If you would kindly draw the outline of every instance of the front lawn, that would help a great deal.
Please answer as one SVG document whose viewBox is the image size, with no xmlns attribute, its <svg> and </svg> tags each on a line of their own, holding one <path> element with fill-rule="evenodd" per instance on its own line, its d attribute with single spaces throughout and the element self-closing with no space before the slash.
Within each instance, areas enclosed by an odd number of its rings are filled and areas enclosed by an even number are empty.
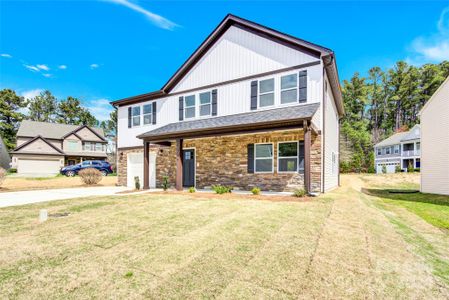
<svg viewBox="0 0 449 300">
<path fill-rule="evenodd" d="M 8 192 L 28 190 L 47 189 L 63 188 L 82 187 L 83 184 L 78 176 L 74 177 L 59 176 L 49 177 L 39 177 L 35 178 L 19 177 L 15 175 L 8 175 L 3 183 L 0 187 L 0 192 Z M 117 181 L 117 177 L 108 175 L 109 176 L 103 177 L 103 178 L 99 185 L 102 186 L 111 186 L 115 185 Z"/>
</svg>

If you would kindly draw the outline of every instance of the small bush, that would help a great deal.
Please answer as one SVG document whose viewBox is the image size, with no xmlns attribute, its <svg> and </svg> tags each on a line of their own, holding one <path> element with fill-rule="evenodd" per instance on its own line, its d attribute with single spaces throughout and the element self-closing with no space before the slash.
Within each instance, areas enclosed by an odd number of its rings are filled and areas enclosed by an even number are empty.
<svg viewBox="0 0 449 300">
<path fill-rule="evenodd" d="M 135 188 L 136 190 L 140 190 L 140 180 L 138 176 L 135 176 L 134 179 L 135 184 Z"/>
<path fill-rule="evenodd" d="M 164 177 L 163 175 L 163 178 L 162 187 L 164 191 L 167 191 L 169 187 L 169 177 L 165 175 Z"/>
<path fill-rule="evenodd" d="M 411 172 L 410 173 L 414 172 L 414 170 L 413 165 L 410 161 L 407 168 L 407 172 Z"/>
<path fill-rule="evenodd" d="M 7 172 L 5 171 L 6 170 L 0 167 L 0 187 L 6 178 L 6 176 Z"/>
<path fill-rule="evenodd" d="M 89 168 L 79 171 L 78 175 L 80 176 L 81 180 L 84 184 L 90 185 L 94 185 L 99 183 L 102 179 L 103 177 L 100 171 L 96 169 L 92 168 Z"/>
<path fill-rule="evenodd" d="M 400 166 L 398 165 L 396 165 L 395 168 L 395 173 L 400 173 L 402 170 Z"/>
<path fill-rule="evenodd" d="M 387 173 L 387 170 L 386 165 L 383 165 L 382 168 L 382 173 L 385 174 Z"/>
<path fill-rule="evenodd" d="M 261 189 L 257 187 L 254 187 L 251 191 L 253 195 L 259 195 L 261 191 Z"/>
<path fill-rule="evenodd" d="M 295 189 L 293 193 L 293 196 L 296 197 L 302 197 L 306 196 L 306 192 L 305 189 L 299 188 L 297 189 Z"/>
<path fill-rule="evenodd" d="M 195 187 L 189 187 L 188 191 L 190 192 L 188 193 L 195 193 L 196 191 Z"/>
<path fill-rule="evenodd" d="M 17 169 L 15 168 L 10 168 L 10 170 L 9 168 L 7 172 L 10 174 L 17 173 Z"/>
<path fill-rule="evenodd" d="M 232 193 L 233 187 L 220 185 L 214 185 L 213 187 L 212 185 L 212 190 L 213 190 L 218 194 Z"/>
<path fill-rule="evenodd" d="M 414 172 L 420 172 L 420 168 L 416 168 L 415 167 Z"/>
<path fill-rule="evenodd" d="M 367 173 L 371 173 L 371 174 L 376 172 L 374 166 L 370 166 L 369 168 L 368 166 Z"/>
</svg>

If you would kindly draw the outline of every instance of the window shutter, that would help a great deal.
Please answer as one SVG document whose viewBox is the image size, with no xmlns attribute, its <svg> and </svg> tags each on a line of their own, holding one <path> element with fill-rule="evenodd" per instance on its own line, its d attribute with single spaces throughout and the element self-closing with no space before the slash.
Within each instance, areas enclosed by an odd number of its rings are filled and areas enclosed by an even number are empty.
<svg viewBox="0 0 449 300">
<path fill-rule="evenodd" d="M 184 112 L 184 97 L 182 96 L 180 97 L 179 98 L 179 121 L 182 121 L 183 120 Z"/>
<path fill-rule="evenodd" d="M 299 141 L 298 150 L 298 168 L 300 173 L 303 173 L 304 171 L 304 141 Z"/>
<path fill-rule="evenodd" d="M 156 124 L 156 101 L 152 103 L 152 124 Z"/>
<path fill-rule="evenodd" d="M 303 102 L 307 102 L 307 70 L 304 70 L 299 72 L 299 98 L 298 100 L 301 104 Z"/>
<path fill-rule="evenodd" d="M 256 110 L 257 108 L 257 97 L 258 81 L 252 81 L 251 84 L 251 110 Z"/>
<path fill-rule="evenodd" d="M 131 128 L 132 126 L 132 107 L 128 107 L 128 128 Z"/>
<path fill-rule="evenodd" d="M 216 116 L 217 114 L 217 89 L 213 89 L 215 90 L 212 90 L 212 116 Z"/>
<path fill-rule="evenodd" d="M 250 173 L 254 173 L 254 144 L 248 144 L 247 147 L 247 172 Z"/>
</svg>

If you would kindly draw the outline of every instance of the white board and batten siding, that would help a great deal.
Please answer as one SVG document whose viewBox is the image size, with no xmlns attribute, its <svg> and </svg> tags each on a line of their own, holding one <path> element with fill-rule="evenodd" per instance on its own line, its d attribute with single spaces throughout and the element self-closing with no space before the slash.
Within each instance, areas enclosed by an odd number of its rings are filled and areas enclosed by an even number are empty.
<svg viewBox="0 0 449 300">
<path fill-rule="evenodd" d="M 139 177 L 140 187 L 141 189 L 143 185 L 143 157 L 142 153 L 129 153 L 127 156 L 127 187 L 131 188 L 135 188 L 135 177 Z M 150 153 L 150 168 L 149 172 L 150 184 L 150 188 L 156 188 L 156 170 L 155 166 L 156 162 L 156 154 L 151 152 Z"/>
<path fill-rule="evenodd" d="M 325 154 L 323 158 L 325 166 L 324 173 L 324 191 L 328 191 L 338 186 L 339 168 L 339 116 L 329 82 L 326 77 L 327 92 L 325 92 L 325 109 L 324 118 L 325 116 L 324 125 L 324 133 L 323 137 L 325 138 L 324 145 Z"/>
<path fill-rule="evenodd" d="M 157 124 L 142 125 L 142 119 L 140 126 L 128 128 L 128 106 L 119 106 L 118 111 L 118 132 L 127 134 L 119 134 L 118 148 L 142 146 L 142 141 L 135 136 L 155 129 L 162 126 L 179 121 L 178 115 L 179 97 L 195 94 L 198 102 L 198 93 L 209 91 L 215 88 L 205 89 L 183 94 L 183 91 L 236 79 L 300 65 L 307 63 L 319 61 L 320 59 L 298 51 L 241 29 L 231 26 L 213 46 L 170 92 L 179 94 L 137 104 L 142 106 L 155 101 L 157 102 Z M 251 81 L 260 79 L 275 78 L 275 97 L 279 98 L 280 92 L 280 76 L 298 72 L 304 69 L 297 69 L 268 76 L 220 85 L 216 86 L 218 96 L 217 117 L 241 113 L 250 112 L 250 88 Z M 322 97 L 322 66 L 321 61 L 320 64 L 305 68 L 308 73 L 307 103 L 319 102 Z M 321 112 L 320 110 L 314 120 L 316 126 L 320 128 Z M 279 104 L 267 109 L 283 107 Z M 281 101 L 275 98 L 275 102 L 279 103 Z"/>
<path fill-rule="evenodd" d="M 449 76 L 424 107 L 420 113 L 421 121 L 421 192 L 439 194 L 449 195 Z"/>
</svg>

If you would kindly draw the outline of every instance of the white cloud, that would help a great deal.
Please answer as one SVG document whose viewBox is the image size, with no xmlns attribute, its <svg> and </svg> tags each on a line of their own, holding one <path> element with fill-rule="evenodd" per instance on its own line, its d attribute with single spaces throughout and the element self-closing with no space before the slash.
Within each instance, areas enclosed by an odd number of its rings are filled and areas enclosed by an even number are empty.
<svg viewBox="0 0 449 300">
<path fill-rule="evenodd" d="M 39 94 L 45 90 L 41 89 L 31 89 L 33 90 L 29 90 L 23 91 L 20 95 L 22 96 L 26 99 L 30 99 L 34 98 L 34 97 L 39 95 Z"/>
<path fill-rule="evenodd" d="M 24 67 L 25 67 L 31 71 L 35 72 L 39 72 L 41 70 L 37 67 L 32 65 L 26 65 L 25 63 Z"/>
<path fill-rule="evenodd" d="M 437 32 L 428 36 L 419 36 L 413 40 L 409 48 L 411 55 L 407 59 L 408 62 L 413 64 L 438 63 L 444 60 L 449 60 L 449 7 L 446 7 L 442 12 L 436 26 Z"/>
<path fill-rule="evenodd" d="M 1 57 L 10 58 L 11 58 L 13 57 L 9 54 L 3 53 L 4 54 L 0 54 Z"/>
<path fill-rule="evenodd" d="M 104 0 L 104 1 L 113 3 L 121 5 L 142 14 L 148 18 L 152 23 L 161 28 L 169 30 L 173 30 L 176 27 L 180 27 L 177 24 L 163 17 L 148 10 L 147 10 L 140 6 L 127 0 Z"/>
<path fill-rule="evenodd" d="M 95 69 L 99 67 L 99 65 L 97 64 L 91 64 L 90 67 L 91 69 Z"/>
<path fill-rule="evenodd" d="M 52 77 L 52 74 L 46 73 L 42 74 L 42 75 L 47 78 Z"/>
<path fill-rule="evenodd" d="M 67 66 L 65 65 L 59 65 L 58 68 L 62 70 L 68 69 L 67 68 Z"/>
<path fill-rule="evenodd" d="M 101 98 L 101 99 L 92 100 L 87 102 L 88 103 L 85 107 L 100 121 L 110 120 L 109 119 L 109 115 L 113 108 L 108 99 Z"/>
<path fill-rule="evenodd" d="M 44 64 L 37 64 L 36 67 L 42 70 L 43 70 L 47 71 L 51 69 L 46 65 Z"/>
</svg>

